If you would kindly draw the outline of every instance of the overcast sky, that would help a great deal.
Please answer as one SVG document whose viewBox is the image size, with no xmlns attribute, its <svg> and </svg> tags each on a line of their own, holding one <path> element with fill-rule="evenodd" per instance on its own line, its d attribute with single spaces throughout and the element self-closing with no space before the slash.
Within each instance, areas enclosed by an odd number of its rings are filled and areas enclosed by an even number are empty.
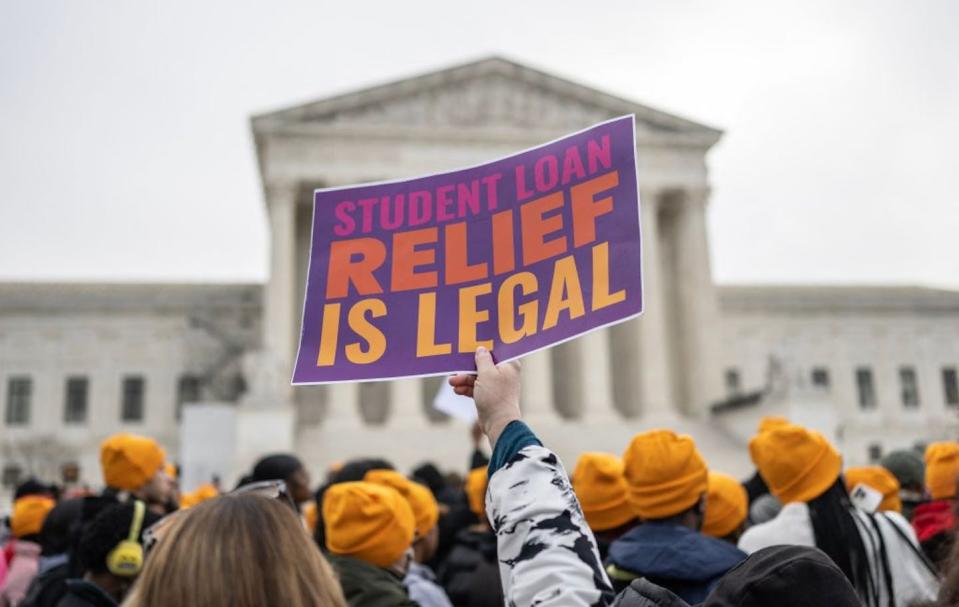
<svg viewBox="0 0 959 607">
<path fill-rule="evenodd" d="M 714 191 L 709 215 L 714 274 L 720 282 L 823 283 L 906 283 L 959 288 L 959 2 L 802 0 L 797 2 L 625 1 L 341 2 L 63 1 L 0 1 L 0 279 L 260 281 L 267 275 L 267 229 L 248 121 L 251 114 L 497 54 L 726 130 L 709 157 Z"/>
</svg>

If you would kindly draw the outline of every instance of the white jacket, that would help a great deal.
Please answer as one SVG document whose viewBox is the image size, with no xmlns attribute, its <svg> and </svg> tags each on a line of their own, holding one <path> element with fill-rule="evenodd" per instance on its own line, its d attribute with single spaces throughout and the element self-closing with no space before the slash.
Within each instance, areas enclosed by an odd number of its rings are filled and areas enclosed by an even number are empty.
<svg viewBox="0 0 959 607">
<path fill-rule="evenodd" d="M 858 510 L 853 510 L 869 558 L 871 570 L 880 590 L 880 606 L 888 603 L 888 591 L 884 584 L 881 566 L 881 543 L 885 546 L 897 607 L 907 607 L 914 602 L 935 600 L 939 587 L 939 581 L 922 563 L 916 553 L 918 542 L 910 525 L 899 513 L 891 512 L 873 515 L 879 529 L 878 535 L 868 515 Z M 791 503 L 784 506 L 777 517 L 770 521 L 750 528 L 742 535 L 738 547 L 749 554 L 769 546 L 786 544 L 815 547 L 815 538 L 807 503 Z M 913 546 L 907 545 L 903 534 Z"/>
</svg>

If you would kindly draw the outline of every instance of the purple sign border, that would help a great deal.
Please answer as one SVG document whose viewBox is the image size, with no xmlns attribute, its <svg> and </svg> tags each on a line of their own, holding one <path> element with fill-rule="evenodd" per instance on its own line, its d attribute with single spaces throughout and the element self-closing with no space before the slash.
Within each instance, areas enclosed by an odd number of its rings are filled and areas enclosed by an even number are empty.
<svg viewBox="0 0 959 607">
<path fill-rule="evenodd" d="M 417 176 L 315 189 L 313 193 L 313 215 L 311 219 L 311 235 L 307 270 L 296 356 L 293 362 L 291 385 L 296 386 L 375 382 L 476 373 L 475 367 L 463 369 L 422 373 L 387 375 L 380 377 L 333 379 L 314 381 L 296 381 L 297 371 L 300 365 L 304 343 L 305 323 L 313 268 L 317 194 L 361 188 L 403 183 L 481 168 L 535 151 L 609 124 L 629 119 L 632 129 L 633 181 L 636 185 L 636 209 L 639 238 L 639 260 L 645 259 L 643 252 L 645 244 L 642 235 L 642 205 L 639 185 L 635 114 L 627 114 L 603 121 L 574 132 L 565 134 L 547 142 L 480 163 Z M 494 356 L 497 364 L 512 361 L 567 342 L 593 332 L 617 325 L 641 316 L 645 309 L 645 278 L 640 268 L 639 275 L 639 310 L 633 313 L 590 328 L 558 340 L 503 359 Z M 516 272 L 523 271 L 518 267 Z"/>
</svg>

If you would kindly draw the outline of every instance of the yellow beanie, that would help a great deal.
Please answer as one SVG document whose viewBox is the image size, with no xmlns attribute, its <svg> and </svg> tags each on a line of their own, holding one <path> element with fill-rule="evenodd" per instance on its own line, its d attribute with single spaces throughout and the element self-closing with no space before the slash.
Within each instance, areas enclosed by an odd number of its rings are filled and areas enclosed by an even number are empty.
<svg viewBox="0 0 959 607">
<path fill-rule="evenodd" d="M 637 518 L 628 501 L 628 489 L 624 474 L 623 460 L 613 455 L 604 453 L 585 453 L 580 456 L 572 476 L 572 486 L 580 502 L 586 520 L 592 530 L 599 531 L 617 528 Z"/>
<path fill-rule="evenodd" d="M 625 476 L 629 490 L 629 501 L 635 513 L 643 519 L 659 519 L 676 515 L 694 506 L 707 491 L 707 467 L 690 436 L 677 434 L 670 430 L 654 430 L 635 435 L 624 454 Z"/>
<path fill-rule="evenodd" d="M 416 530 L 420 537 L 427 535 L 437 524 L 439 516 L 439 510 L 438 505 L 431 491 L 419 483 L 414 482 L 395 470 L 379 469 L 368 471 L 364 477 L 365 481 L 391 487 L 399 492 L 408 502 L 414 515 Z"/>
<path fill-rule="evenodd" d="M 743 523 L 748 513 L 748 498 L 746 490 L 738 480 L 731 476 L 722 473 L 710 471 L 708 478 L 708 488 L 704 519 L 701 531 L 706 535 L 718 538 L 726 537 L 735 531 Z"/>
<path fill-rule="evenodd" d="M 319 516 L 317 505 L 315 501 L 309 501 L 304 505 L 302 510 L 305 523 L 311 534 L 315 533 L 318 522 L 318 514 Z"/>
<path fill-rule="evenodd" d="M 178 479 L 178 474 L 176 465 L 171 462 L 166 462 L 163 466 L 164 471 L 166 475 L 175 480 Z"/>
<path fill-rule="evenodd" d="M 15 537 L 19 538 L 39 533 L 48 514 L 56 504 L 51 497 L 40 495 L 28 495 L 18 499 L 14 502 L 13 509 L 10 519 L 11 531 Z"/>
<path fill-rule="evenodd" d="M 399 492 L 383 485 L 360 481 L 334 484 L 325 493 L 322 508 L 327 549 L 334 554 L 354 557 L 382 568 L 388 567 L 397 561 L 412 544 L 414 538 L 415 520 L 408 502 Z"/>
<path fill-rule="evenodd" d="M 470 470 L 468 475 L 465 488 L 468 498 L 470 510 L 481 519 L 485 518 L 485 498 L 488 482 L 488 471 L 486 466 Z"/>
<path fill-rule="evenodd" d="M 180 503 L 181 509 L 189 508 L 202 502 L 219 496 L 219 491 L 211 484 L 207 483 L 199 486 L 193 492 L 185 493 L 181 496 Z"/>
<path fill-rule="evenodd" d="M 784 424 L 757 435 L 749 443 L 750 454 L 760 473 L 773 495 L 785 504 L 796 502 L 807 502 L 821 495 L 835 483 L 841 472 L 841 456 L 821 433 L 791 424 Z"/>
<path fill-rule="evenodd" d="M 121 433 L 110 436 L 101 445 L 100 458 L 105 484 L 115 489 L 134 491 L 144 486 L 165 463 L 165 452 L 154 439 L 132 434 Z"/>
<path fill-rule="evenodd" d="M 761 433 L 768 431 L 774 428 L 791 424 L 787 418 L 780 416 L 762 416 L 758 425 L 758 432 Z"/>
<path fill-rule="evenodd" d="M 959 476 L 959 443 L 948 441 L 929 443 L 925 453 L 925 482 L 931 497 L 936 500 L 954 498 L 956 494 L 956 483 Z"/>
<path fill-rule="evenodd" d="M 901 499 L 899 494 L 900 484 L 893 474 L 881 466 L 851 467 L 845 470 L 844 477 L 847 490 L 851 490 L 859 484 L 863 484 L 883 494 L 883 499 L 878 507 L 878 511 L 892 511 L 901 512 L 902 508 Z"/>
</svg>

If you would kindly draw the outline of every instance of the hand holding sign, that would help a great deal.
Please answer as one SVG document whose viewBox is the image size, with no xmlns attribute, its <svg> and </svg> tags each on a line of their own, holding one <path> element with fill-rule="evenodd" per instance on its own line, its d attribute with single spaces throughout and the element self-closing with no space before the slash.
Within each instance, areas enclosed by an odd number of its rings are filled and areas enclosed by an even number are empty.
<svg viewBox="0 0 959 607">
<path fill-rule="evenodd" d="M 382 379 L 473 370 L 473 354 L 479 347 L 496 351 L 500 360 L 507 361 L 640 314 L 642 305 L 639 211 L 633 116 L 612 120 L 536 148 L 480 166 L 403 181 L 321 190 L 315 192 L 312 243 L 299 352 L 293 379 L 296 384 Z"/>
<path fill-rule="evenodd" d="M 478 373 L 474 375 L 457 375 L 450 378 L 449 382 L 457 394 L 473 398 L 476 405 L 480 425 L 494 448 L 501 433 L 511 421 L 522 419 L 519 405 L 521 389 L 520 366 L 519 360 L 496 365 L 493 360 L 491 353 L 481 346 L 474 354 Z"/>
</svg>

